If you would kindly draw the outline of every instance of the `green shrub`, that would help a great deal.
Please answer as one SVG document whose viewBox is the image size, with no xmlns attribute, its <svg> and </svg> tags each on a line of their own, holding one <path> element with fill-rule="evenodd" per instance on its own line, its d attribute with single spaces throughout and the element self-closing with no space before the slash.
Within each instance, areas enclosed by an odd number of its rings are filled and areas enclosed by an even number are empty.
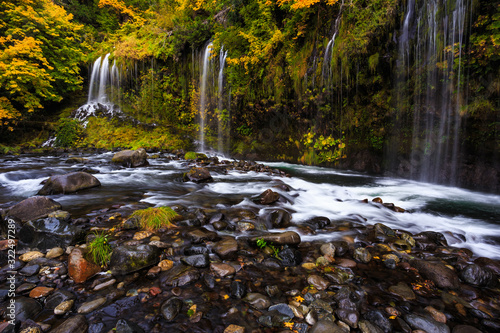
<svg viewBox="0 0 500 333">
<path fill-rule="evenodd" d="M 151 207 L 149 208 L 135 211 L 131 216 L 137 218 L 141 227 L 141 228 L 149 230 L 156 230 L 163 227 L 171 228 L 176 226 L 171 222 L 180 216 L 176 212 L 169 207 L 159 207 L 155 208 Z"/>
<path fill-rule="evenodd" d="M 108 242 L 108 236 L 104 233 L 99 233 L 95 232 L 95 237 L 88 245 L 88 251 L 89 249 L 88 255 L 91 261 L 92 261 L 96 264 L 100 265 L 101 267 L 106 266 L 109 261 L 110 257 L 111 257 L 112 249 Z"/>
<path fill-rule="evenodd" d="M 56 135 L 55 146 L 60 147 L 69 147 L 73 146 L 77 144 L 83 131 L 83 129 L 79 121 L 75 119 L 64 118 L 60 120 L 59 124 L 56 130 Z"/>
</svg>

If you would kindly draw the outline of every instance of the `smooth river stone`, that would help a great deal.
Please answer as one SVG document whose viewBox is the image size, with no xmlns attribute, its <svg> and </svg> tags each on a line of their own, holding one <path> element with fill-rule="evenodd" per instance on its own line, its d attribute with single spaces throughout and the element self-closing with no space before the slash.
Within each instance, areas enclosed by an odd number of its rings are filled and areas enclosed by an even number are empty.
<svg viewBox="0 0 500 333">
<path fill-rule="evenodd" d="M 78 313 L 82 314 L 86 314 L 91 312 L 97 309 L 107 302 L 105 297 L 101 297 L 92 301 L 86 302 L 80 305 L 80 306 L 77 311 Z"/>
</svg>

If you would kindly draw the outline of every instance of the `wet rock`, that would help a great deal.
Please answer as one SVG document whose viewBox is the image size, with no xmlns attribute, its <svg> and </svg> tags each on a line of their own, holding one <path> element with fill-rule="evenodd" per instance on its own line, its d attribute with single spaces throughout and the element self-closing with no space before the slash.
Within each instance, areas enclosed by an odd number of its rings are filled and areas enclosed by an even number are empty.
<svg viewBox="0 0 500 333">
<path fill-rule="evenodd" d="M 101 268 L 97 265 L 92 263 L 84 258 L 84 254 L 80 248 L 75 248 L 71 253 L 68 258 L 68 272 L 69 276 L 73 279 L 75 283 L 83 283 L 89 278 L 100 272 Z"/>
<path fill-rule="evenodd" d="M 80 305 L 77 311 L 80 314 L 86 314 L 91 312 L 97 309 L 106 303 L 106 298 L 104 297 L 100 297 L 96 299 L 91 301 L 86 302 Z"/>
<path fill-rule="evenodd" d="M 160 251 L 157 247 L 148 245 L 128 246 L 124 245 L 115 248 L 112 253 L 109 266 L 113 275 L 124 275 L 158 263 L 159 259 Z"/>
<path fill-rule="evenodd" d="M 277 228 L 285 228 L 289 226 L 290 226 L 291 216 L 291 214 L 287 211 L 283 209 L 276 209 L 272 211 L 267 215 L 266 219 L 268 223 L 268 227 Z"/>
<path fill-rule="evenodd" d="M 259 310 L 268 309 L 271 305 L 271 299 L 268 297 L 259 293 L 249 293 L 244 299 L 244 301 L 248 302 L 251 306 Z"/>
<path fill-rule="evenodd" d="M 335 253 L 337 257 L 339 257 L 343 256 L 347 253 L 349 249 L 349 245 L 347 242 L 343 241 L 334 241 L 330 243 L 336 248 L 336 249 Z"/>
<path fill-rule="evenodd" d="M 245 329 L 244 327 L 232 324 L 225 328 L 225 329 L 223 333 L 245 333 Z"/>
<path fill-rule="evenodd" d="M 175 318 L 179 313 L 182 307 L 183 303 L 179 298 L 175 297 L 174 297 L 165 301 L 161 306 L 160 310 L 163 317 L 169 322 L 173 321 Z"/>
<path fill-rule="evenodd" d="M 115 164 L 121 165 L 125 167 L 137 167 L 144 166 L 148 165 L 147 159 L 147 155 L 146 151 L 142 148 L 136 150 L 126 150 L 118 152 L 114 155 L 111 162 Z"/>
<path fill-rule="evenodd" d="M 496 287 L 498 280 L 493 272 L 488 268 L 484 268 L 478 265 L 474 264 L 470 264 L 464 268 L 461 272 L 460 276 L 462 280 L 466 282 L 475 286 L 482 287 Z"/>
<path fill-rule="evenodd" d="M 32 283 L 23 283 L 23 284 L 16 288 L 16 292 L 19 294 L 23 293 L 27 291 L 29 291 L 35 288 L 36 286 L 36 284 Z"/>
<path fill-rule="evenodd" d="M 223 263 L 211 263 L 210 266 L 211 270 L 218 276 L 220 277 L 224 277 L 229 275 L 233 275 L 237 272 L 233 266 Z"/>
<path fill-rule="evenodd" d="M 354 259 L 360 262 L 364 263 L 368 263 L 371 261 L 372 257 L 372 256 L 368 250 L 366 248 L 360 247 L 355 250 L 353 255 Z"/>
<path fill-rule="evenodd" d="M 23 221 L 35 220 L 47 217 L 49 213 L 56 211 L 61 209 L 62 207 L 59 203 L 49 198 L 42 196 L 35 196 L 24 200 L 13 206 L 8 209 L 7 214 Z"/>
<path fill-rule="evenodd" d="M 342 258 L 336 260 L 336 264 L 341 267 L 348 268 L 354 268 L 358 265 L 357 264 L 355 261 L 348 259 Z"/>
<path fill-rule="evenodd" d="M 358 326 L 359 317 L 359 313 L 356 311 L 343 308 L 335 310 L 335 313 L 340 320 L 341 320 L 353 328 L 357 328 Z"/>
<path fill-rule="evenodd" d="M 425 241 L 433 243 L 438 246 L 443 246 L 447 248 L 448 244 L 445 237 L 442 233 L 430 231 L 426 231 L 418 234 L 413 237 L 416 241 L 420 242 Z"/>
<path fill-rule="evenodd" d="M 188 172 L 184 175 L 184 181 L 191 181 L 195 183 L 202 183 L 213 182 L 213 179 L 208 169 L 206 168 L 198 167 L 194 167 Z"/>
<path fill-rule="evenodd" d="M 500 261 L 487 258 L 483 257 L 481 257 L 474 260 L 474 263 L 484 268 L 488 268 L 498 276 L 500 276 Z"/>
<path fill-rule="evenodd" d="M 446 323 L 447 321 L 446 315 L 443 312 L 439 311 L 433 307 L 431 306 L 427 306 L 424 310 L 430 314 L 435 321 L 442 323 Z"/>
<path fill-rule="evenodd" d="M 204 245 L 194 245 L 184 249 L 184 255 L 189 256 L 193 255 L 206 254 L 209 252 L 208 248 Z"/>
<path fill-rule="evenodd" d="M 453 328 L 452 333 L 482 333 L 482 331 L 472 326 L 468 325 L 458 325 Z"/>
<path fill-rule="evenodd" d="M 238 249 L 238 244 L 235 238 L 231 237 L 225 237 L 220 241 L 215 244 L 212 249 L 218 255 L 223 259 L 230 259 L 236 256 Z"/>
<path fill-rule="evenodd" d="M 302 261 L 302 257 L 300 252 L 297 250 L 290 248 L 286 248 L 278 253 L 278 257 L 281 259 L 280 263 L 284 266 L 290 267 L 300 265 Z"/>
<path fill-rule="evenodd" d="M 297 233 L 293 231 L 285 231 L 287 232 L 279 233 L 274 233 L 266 234 L 260 237 L 255 237 L 250 240 L 254 243 L 256 243 L 258 239 L 262 239 L 265 241 L 274 245 L 295 245 L 300 244 L 301 240 L 300 235 Z"/>
<path fill-rule="evenodd" d="M 60 325 L 54 329 L 49 332 L 52 333 L 69 333 L 67 332 L 76 333 L 86 333 L 88 329 L 88 323 L 86 318 L 82 315 L 77 315 L 69 318 Z"/>
<path fill-rule="evenodd" d="M 330 225 L 331 222 L 329 218 L 321 216 L 319 217 L 315 217 L 303 223 L 309 226 L 314 230 L 322 229 L 329 225 Z"/>
<path fill-rule="evenodd" d="M 158 263 L 158 267 L 160 267 L 161 271 L 166 271 L 170 270 L 173 266 L 173 261 L 165 259 L 166 260 L 163 260 Z"/>
<path fill-rule="evenodd" d="M 42 310 L 42 307 L 39 302 L 31 298 L 20 296 L 13 299 L 14 303 L 9 302 L 5 302 L 1 307 L 0 312 L 5 314 L 9 314 L 11 313 L 8 307 L 11 304 L 15 304 L 15 311 L 14 313 L 15 315 L 13 319 L 8 316 L 4 318 L 9 320 L 14 319 L 17 321 L 23 322 L 29 319 L 35 320 Z"/>
<path fill-rule="evenodd" d="M 59 305 L 64 302 L 69 300 L 73 300 L 77 297 L 69 291 L 59 289 L 54 291 L 45 301 L 45 309 L 51 310 L 56 308 Z"/>
<path fill-rule="evenodd" d="M 51 288 L 42 286 L 38 286 L 30 291 L 29 296 L 30 298 L 34 298 L 35 299 L 45 297 L 49 295 L 54 289 L 55 288 Z"/>
<path fill-rule="evenodd" d="M 333 283 L 339 285 L 347 283 L 348 281 L 352 279 L 353 275 L 348 271 L 341 268 L 336 268 L 333 272 L 324 274 L 326 275 L 324 276 Z"/>
<path fill-rule="evenodd" d="M 250 222 L 241 221 L 236 223 L 236 230 L 239 232 L 245 232 L 253 230 L 256 228 L 254 223 Z"/>
<path fill-rule="evenodd" d="M 42 188 L 38 193 L 38 195 L 48 195 L 73 193 L 78 191 L 95 187 L 101 186 L 100 181 L 94 176 L 88 173 L 82 172 L 74 172 L 66 174 L 54 176 L 50 177 L 46 182 Z"/>
<path fill-rule="evenodd" d="M 32 276 L 38 273 L 40 269 L 40 265 L 32 264 L 34 265 L 27 265 L 20 270 L 19 273 L 20 275 L 27 276 Z"/>
<path fill-rule="evenodd" d="M 99 284 L 94 287 L 94 291 L 98 291 L 106 288 L 113 285 L 116 281 L 116 279 L 110 279 L 109 281 L 103 282 Z"/>
<path fill-rule="evenodd" d="M 345 331 L 330 320 L 321 320 L 316 322 L 313 326 L 308 332 L 309 333 L 345 333 Z"/>
<path fill-rule="evenodd" d="M 144 333 L 144 330 L 138 325 L 130 321 L 128 321 L 124 319 L 120 319 L 117 323 L 115 328 L 115 332 L 118 333 Z"/>
<path fill-rule="evenodd" d="M 428 261 L 414 259 L 409 263 L 414 267 L 426 278 L 434 282 L 439 288 L 443 288 L 456 289 L 459 287 L 459 281 L 458 277 L 455 272 L 440 263 L 426 262 Z"/>
<path fill-rule="evenodd" d="M 198 270 L 186 265 L 179 265 L 165 272 L 161 273 L 160 278 L 160 282 L 161 286 L 181 287 L 182 286 L 187 285 L 196 281 L 200 278 L 200 273 Z"/>
<path fill-rule="evenodd" d="M 307 278 L 307 280 L 308 284 L 313 285 L 316 289 L 321 290 L 325 290 L 330 286 L 330 282 L 320 276 L 316 275 L 312 275 Z"/>
<path fill-rule="evenodd" d="M 320 248 L 320 252 L 324 255 L 332 258 L 335 256 L 336 248 L 334 244 L 332 243 L 324 243 L 326 244 L 322 244 Z"/>
<path fill-rule="evenodd" d="M 388 291 L 399 296 L 405 300 L 408 301 L 414 300 L 417 298 L 412 290 L 407 284 L 403 282 L 399 282 L 397 285 L 389 287 Z"/>
<path fill-rule="evenodd" d="M 332 314 L 333 313 L 333 309 L 331 305 L 327 302 L 325 300 L 319 299 L 315 299 L 310 305 L 311 308 L 318 310 L 319 314 L 321 312 Z"/>
<path fill-rule="evenodd" d="M 72 308 L 74 304 L 74 300 L 72 299 L 60 303 L 58 306 L 55 307 L 54 312 L 55 315 L 62 315 L 70 311 Z"/>
<path fill-rule="evenodd" d="M 375 325 L 366 320 L 362 320 L 358 322 L 359 329 L 360 329 L 362 333 L 383 333 L 384 331 Z"/>
<path fill-rule="evenodd" d="M 19 259 L 20 260 L 24 262 L 29 262 L 34 260 L 38 258 L 41 258 L 45 256 L 44 254 L 38 251 L 30 251 L 20 256 Z"/>
<path fill-rule="evenodd" d="M 288 304 L 283 303 L 279 303 L 271 306 L 268 308 L 268 311 L 276 311 L 285 316 L 291 319 L 295 318 L 294 317 L 294 314 L 292 310 Z"/>
<path fill-rule="evenodd" d="M 29 319 L 29 320 L 26 321 L 22 323 L 19 329 L 19 333 L 43 333 L 43 331 L 40 325 L 39 325 L 35 322 L 34 321 Z"/>
<path fill-rule="evenodd" d="M 193 243 L 197 244 L 202 242 L 205 241 L 215 241 L 219 239 L 219 236 L 215 232 L 207 230 L 208 229 L 203 228 L 200 228 L 190 231 L 186 234 L 186 237 L 190 239 Z"/>
<path fill-rule="evenodd" d="M 449 333 L 450 331 L 449 327 L 446 324 L 437 322 L 433 319 L 425 317 L 415 314 L 407 314 L 404 318 L 407 323 L 414 329 L 418 330 L 422 330 L 428 333 Z"/>
<path fill-rule="evenodd" d="M 46 258 L 50 259 L 59 257 L 60 256 L 63 254 L 64 254 L 64 250 L 60 247 L 56 247 L 49 250 L 46 255 Z"/>
<path fill-rule="evenodd" d="M 271 189 L 267 189 L 256 198 L 253 200 L 257 203 L 268 205 L 273 203 L 279 200 L 280 199 L 280 195 L 276 192 L 272 191 Z"/>
<path fill-rule="evenodd" d="M 247 290 L 246 286 L 244 282 L 235 280 L 236 281 L 232 281 L 231 286 L 231 297 L 238 299 L 243 299 L 241 298 L 245 297 Z"/>
<path fill-rule="evenodd" d="M 72 225 L 55 218 L 47 217 L 49 218 L 41 219 L 34 221 L 29 221 L 24 224 L 19 233 L 19 241 L 31 248 L 37 248 L 43 251 L 56 247 L 66 247 L 70 245 L 75 244 L 78 240 L 83 238 L 83 233 L 81 227 Z"/>
<path fill-rule="evenodd" d="M 382 332 L 387 333 L 392 332 L 393 328 L 391 323 L 389 319 L 384 315 L 382 311 L 377 310 L 373 310 L 368 312 L 363 315 L 364 318 L 374 325 L 382 331 Z M 361 330 L 364 331 L 361 321 L 360 320 L 359 325 Z M 368 330 L 368 332 L 373 332 L 370 330 Z M 369 327 L 366 328 L 369 329 Z"/>
<path fill-rule="evenodd" d="M 203 268 L 208 267 L 210 263 L 208 254 L 198 254 L 196 255 L 188 256 L 181 259 L 181 261 L 190 266 L 192 266 L 198 268 Z"/>
</svg>

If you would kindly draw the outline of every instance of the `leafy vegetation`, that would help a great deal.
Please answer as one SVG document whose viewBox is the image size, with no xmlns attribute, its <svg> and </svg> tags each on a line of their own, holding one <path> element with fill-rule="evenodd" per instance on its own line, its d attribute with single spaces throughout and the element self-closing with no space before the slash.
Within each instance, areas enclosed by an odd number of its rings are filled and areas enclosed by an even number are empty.
<svg viewBox="0 0 500 333">
<path fill-rule="evenodd" d="M 83 129 L 79 121 L 75 119 L 64 118 L 60 120 L 60 121 L 58 126 L 56 130 L 56 135 L 55 146 L 60 147 L 72 147 L 78 144 L 82 134 Z"/>
<path fill-rule="evenodd" d="M 108 235 L 103 232 L 99 233 L 95 232 L 95 237 L 88 245 L 88 255 L 91 260 L 96 264 L 100 265 L 101 267 L 105 267 L 108 263 L 112 253 L 112 249 L 108 241 Z"/>
<path fill-rule="evenodd" d="M 79 66 L 83 57 L 84 44 L 78 39 L 82 26 L 72 21 L 72 15 L 67 13 L 63 8 L 48 0 L 14 0 L 0 2 L 0 55 L 0 122 L 2 129 L 12 131 L 14 126 L 21 120 L 27 119 L 36 111 L 41 109 L 49 102 L 59 102 L 71 92 L 81 87 L 82 79 L 79 75 Z"/>
<path fill-rule="evenodd" d="M 131 216 L 131 218 L 137 218 L 141 227 L 141 228 L 149 230 L 156 230 L 164 227 L 171 228 L 176 226 L 172 222 L 180 216 L 177 213 L 169 207 L 151 207 L 149 208 L 135 211 Z"/>
</svg>

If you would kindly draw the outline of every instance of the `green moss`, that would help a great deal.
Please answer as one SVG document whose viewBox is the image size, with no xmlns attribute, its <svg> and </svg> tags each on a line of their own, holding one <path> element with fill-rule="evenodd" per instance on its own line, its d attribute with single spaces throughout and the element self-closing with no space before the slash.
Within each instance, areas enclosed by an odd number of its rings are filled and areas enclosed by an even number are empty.
<svg viewBox="0 0 500 333">
<path fill-rule="evenodd" d="M 207 156 L 205 154 L 201 153 L 191 152 L 187 152 L 184 157 L 184 159 L 189 160 L 203 159 L 207 159 Z"/>
</svg>

